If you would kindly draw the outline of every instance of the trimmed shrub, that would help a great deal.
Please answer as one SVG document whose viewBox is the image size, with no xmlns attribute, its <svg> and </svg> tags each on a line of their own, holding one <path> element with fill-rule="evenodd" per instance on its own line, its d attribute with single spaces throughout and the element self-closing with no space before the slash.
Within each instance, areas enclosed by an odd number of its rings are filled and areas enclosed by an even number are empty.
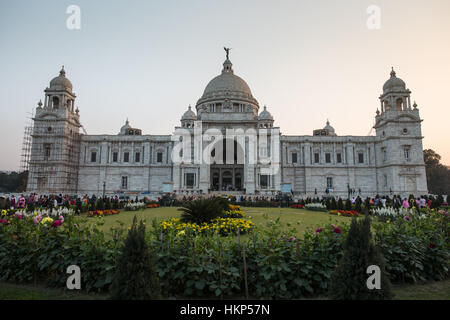
<svg viewBox="0 0 450 320">
<path fill-rule="evenodd" d="M 139 227 L 137 225 L 137 219 L 135 215 L 131 229 L 129 231 L 123 247 L 117 259 L 116 272 L 111 288 L 111 299 L 120 300 L 137 300 L 160 299 L 160 291 L 159 280 L 157 276 L 155 256 L 152 251 L 150 251 L 145 239 L 145 227 L 141 219 Z"/>
<path fill-rule="evenodd" d="M 385 270 L 385 264 L 383 256 L 371 241 L 370 222 L 370 217 L 366 216 L 363 220 L 359 220 L 353 219 L 344 246 L 344 254 L 338 266 L 332 274 L 329 295 L 330 299 L 343 300 L 372 300 L 391 299 L 393 295 L 391 291 L 391 285 Z M 379 266 L 381 273 L 380 278 L 381 289 L 369 289 L 366 282 L 368 278 L 367 268 L 372 265 Z"/>
</svg>

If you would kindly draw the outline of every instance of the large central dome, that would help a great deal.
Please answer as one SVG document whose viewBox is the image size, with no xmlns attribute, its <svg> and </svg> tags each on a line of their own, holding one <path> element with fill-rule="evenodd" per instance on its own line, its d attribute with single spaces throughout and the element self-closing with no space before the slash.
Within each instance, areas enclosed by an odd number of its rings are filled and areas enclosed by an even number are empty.
<svg viewBox="0 0 450 320">
<path fill-rule="evenodd" d="M 227 58 L 223 64 L 223 68 L 222 73 L 211 80 L 206 87 L 202 96 L 199 100 L 197 104 L 208 102 L 212 100 L 229 99 L 235 99 L 242 100 L 257 104 L 257 101 L 253 98 L 252 93 L 247 83 L 240 77 L 234 74 L 231 61 Z"/>
<path fill-rule="evenodd" d="M 209 82 L 204 91 L 203 97 L 207 96 L 213 93 L 218 93 L 226 91 L 232 92 L 243 93 L 247 95 L 252 96 L 251 90 L 248 85 L 243 79 L 238 76 L 234 74 L 231 68 L 232 64 L 229 60 L 226 60 L 224 64 L 224 69 L 220 75 L 214 78 Z"/>
</svg>

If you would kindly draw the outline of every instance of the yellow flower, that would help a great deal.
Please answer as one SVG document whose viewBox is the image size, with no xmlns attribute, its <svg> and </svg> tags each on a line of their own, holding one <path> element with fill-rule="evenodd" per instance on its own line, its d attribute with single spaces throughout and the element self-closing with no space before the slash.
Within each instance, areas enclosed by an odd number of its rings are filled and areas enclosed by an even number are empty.
<svg viewBox="0 0 450 320">
<path fill-rule="evenodd" d="M 181 236 L 185 234 L 185 231 L 184 230 L 180 231 L 177 235 L 177 236 Z"/>
</svg>

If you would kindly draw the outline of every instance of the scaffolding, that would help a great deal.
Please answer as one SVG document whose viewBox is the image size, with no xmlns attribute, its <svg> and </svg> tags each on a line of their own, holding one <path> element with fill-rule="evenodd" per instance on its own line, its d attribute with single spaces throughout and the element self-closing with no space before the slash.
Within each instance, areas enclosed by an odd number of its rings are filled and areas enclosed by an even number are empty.
<svg viewBox="0 0 450 320">
<path fill-rule="evenodd" d="M 69 194 L 76 193 L 78 182 L 78 168 L 80 152 L 80 144 L 81 136 L 76 127 L 70 126 L 60 127 L 61 120 L 45 120 L 45 123 L 40 121 L 39 125 L 35 124 L 31 134 L 32 140 L 31 156 L 29 162 L 30 166 L 29 183 L 29 189 L 41 192 L 56 194 L 61 193 Z"/>
<path fill-rule="evenodd" d="M 32 115 L 27 117 L 26 123 L 24 129 L 21 158 L 20 163 L 20 172 L 28 171 L 29 170 L 29 166 L 31 154 L 32 143 L 33 121 L 33 110 L 31 113 L 27 113 L 28 115 Z"/>
</svg>

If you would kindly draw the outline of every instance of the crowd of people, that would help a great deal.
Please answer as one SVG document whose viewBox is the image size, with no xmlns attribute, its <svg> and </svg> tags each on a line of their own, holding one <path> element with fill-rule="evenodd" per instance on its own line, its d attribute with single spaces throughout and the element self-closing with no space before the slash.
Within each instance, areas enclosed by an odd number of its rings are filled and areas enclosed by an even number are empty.
<svg viewBox="0 0 450 320">
<path fill-rule="evenodd" d="M 83 207 L 89 207 L 93 208 L 97 206 L 99 201 L 107 206 L 118 208 L 120 203 L 127 202 L 150 201 L 148 198 L 140 199 L 136 196 L 135 198 L 121 198 L 117 195 L 111 196 L 98 197 L 95 195 L 73 196 L 58 194 L 60 195 L 40 195 L 32 193 L 26 196 L 22 193 L 19 197 L 14 195 L 8 196 L 0 196 L 0 209 L 23 209 L 63 207 L 67 207 L 74 206 L 79 209 Z M 434 202 L 438 201 L 441 204 L 445 202 L 442 196 L 425 195 L 415 198 L 412 194 L 408 198 L 395 195 L 391 197 L 387 196 L 380 196 L 370 197 L 363 199 L 359 196 L 354 196 L 350 199 L 353 205 L 358 202 L 364 202 L 375 207 L 391 207 L 398 208 L 402 207 L 406 209 L 413 207 L 421 208 L 432 207 Z M 281 203 L 288 204 L 299 203 L 304 204 L 316 202 L 324 203 L 333 196 L 297 198 L 290 194 L 276 194 L 272 196 L 256 195 L 257 196 L 244 195 L 233 195 L 228 197 L 229 202 L 243 205 L 262 204 L 267 203 L 267 205 Z M 157 202 L 161 205 L 166 206 L 173 206 L 180 205 L 182 202 L 199 200 L 207 195 L 193 195 L 180 197 L 174 193 L 163 196 L 152 202 Z M 336 201 L 340 199 L 338 197 L 334 197 Z"/>
</svg>

